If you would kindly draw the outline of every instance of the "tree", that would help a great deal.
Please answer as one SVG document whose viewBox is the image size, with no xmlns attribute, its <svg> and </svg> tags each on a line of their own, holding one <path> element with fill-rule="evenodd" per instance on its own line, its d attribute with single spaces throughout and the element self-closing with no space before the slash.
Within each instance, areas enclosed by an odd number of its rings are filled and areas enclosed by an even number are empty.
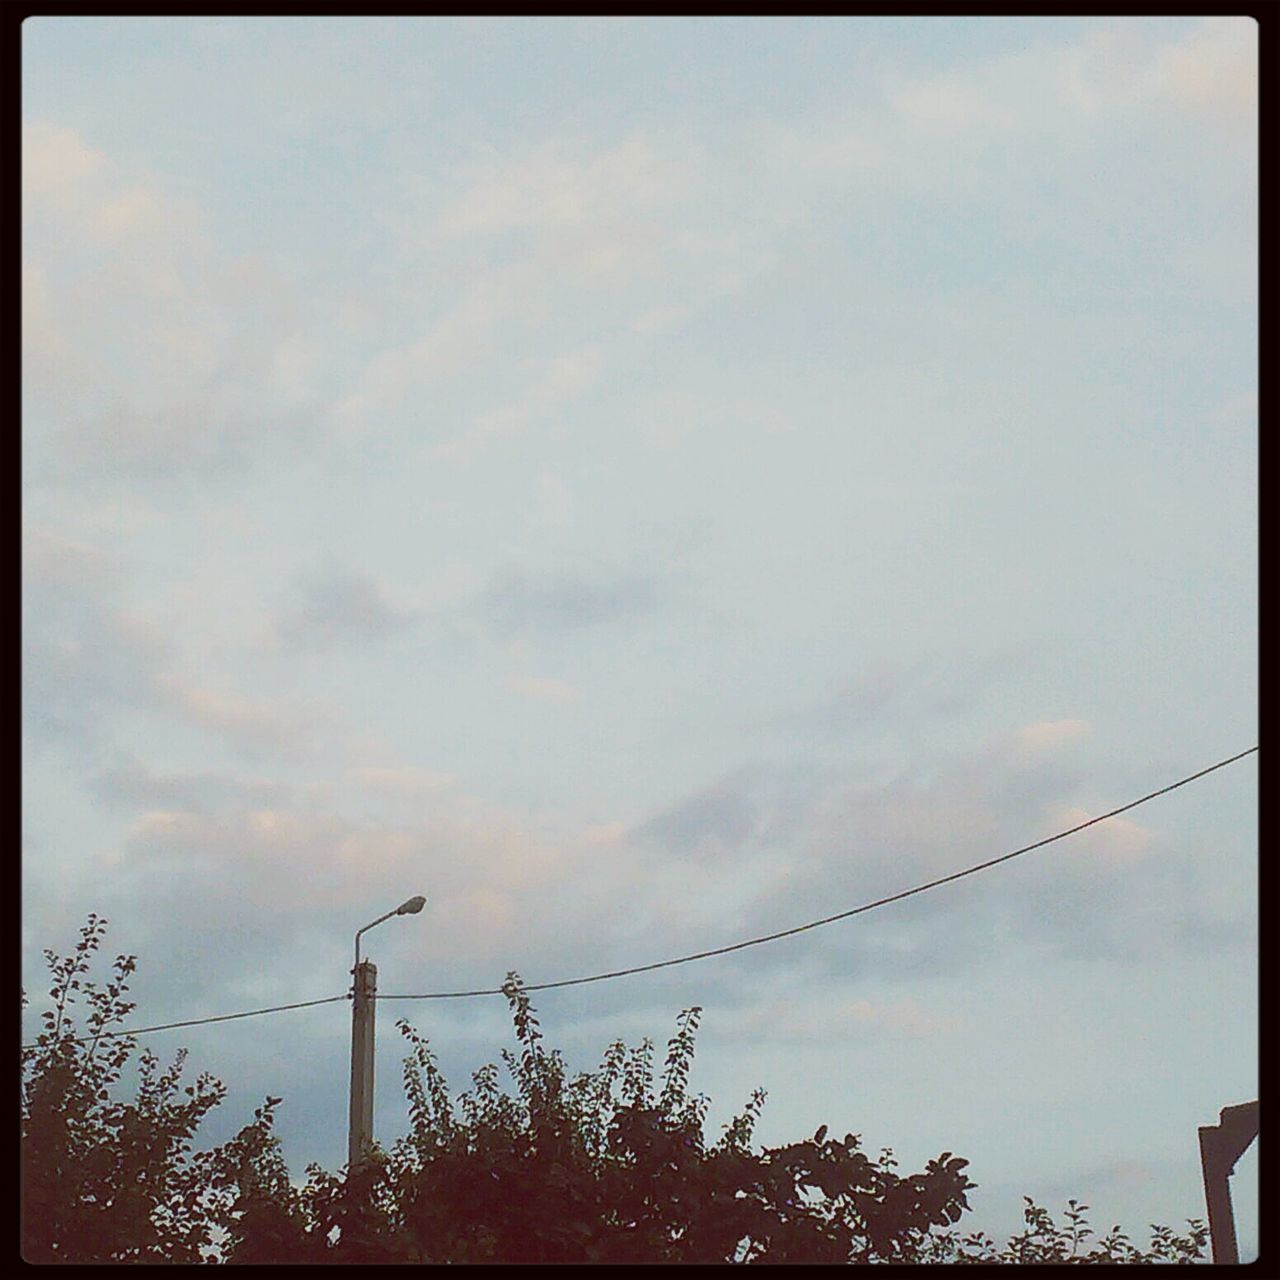
<svg viewBox="0 0 1280 1280">
<path fill-rule="evenodd" d="M 344 1179 L 311 1166 L 307 1186 L 295 1192 L 295 1251 L 325 1240 L 329 1261 L 518 1262 L 976 1262 L 1195 1260 L 1204 1254 L 1205 1230 L 1194 1221 L 1186 1238 L 1160 1227 L 1147 1255 L 1130 1245 L 1118 1228 L 1087 1254 L 1079 1246 L 1089 1234 L 1082 1207 L 1071 1201 L 1066 1231 L 1028 1200 L 1028 1230 L 1001 1250 L 981 1234 L 957 1238 L 953 1228 L 968 1207 L 967 1161 L 944 1152 L 921 1172 L 899 1177 L 891 1149 L 872 1161 L 855 1134 L 832 1140 L 824 1125 L 810 1139 L 755 1152 L 750 1141 L 766 1095 L 758 1089 L 713 1145 L 703 1138 L 708 1100 L 687 1090 L 700 1009 L 680 1014 L 660 1078 L 655 1079 L 652 1043 L 610 1045 L 598 1070 L 569 1077 L 562 1054 L 544 1046 L 538 1020 L 516 973 L 503 987 L 512 1011 L 517 1048 L 502 1054 L 514 1091 L 500 1089 L 498 1066 L 490 1064 L 473 1074 L 473 1088 L 454 1101 L 428 1042 L 404 1020 L 397 1024 L 409 1047 L 403 1075 L 411 1125 L 407 1135 Z"/>
<path fill-rule="evenodd" d="M 1056 1225 L 1051 1215 L 1029 1197 L 1024 1197 L 1025 1231 L 1011 1238 L 1003 1249 L 998 1249 L 992 1239 L 979 1232 L 958 1239 L 950 1232 L 935 1235 L 920 1260 L 926 1262 L 1035 1263 L 1192 1263 L 1204 1260 L 1209 1231 L 1200 1220 L 1188 1220 L 1187 1235 L 1177 1235 L 1169 1227 L 1153 1224 L 1151 1245 L 1145 1253 L 1133 1245 L 1117 1225 L 1086 1252 L 1084 1246 L 1088 1237 L 1095 1234 L 1088 1226 L 1086 1214 L 1089 1207 L 1071 1198 L 1064 1212 L 1065 1226 Z"/>
<path fill-rule="evenodd" d="M 498 1091 L 494 1067 L 476 1074 L 474 1091 L 461 1099 L 461 1118 L 453 1116 L 445 1086 L 426 1043 L 405 1023 L 400 1026 L 413 1047 L 405 1080 L 410 1105 L 411 1135 L 393 1151 L 389 1170 L 399 1181 L 408 1228 L 429 1258 L 451 1257 L 460 1244 L 471 1257 L 496 1260 L 634 1262 L 835 1261 L 901 1258 L 910 1255 L 932 1227 L 957 1221 L 966 1204 L 965 1161 L 945 1153 L 921 1174 L 899 1179 L 887 1158 L 875 1163 L 861 1151 L 858 1136 L 830 1139 L 824 1126 L 809 1140 L 752 1153 L 750 1141 L 765 1095 L 758 1090 L 713 1146 L 702 1132 L 708 1099 L 688 1096 L 687 1083 L 700 1011 L 696 1006 L 681 1013 L 660 1081 L 655 1083 L 650 1041 L 629 1052 L 620 1041 L 609 1047 L 600 1071 L 567 1079 L 562 1055 L 544 1048 L 535 1015 L 515 973 L 505 985 L 521 1053 L 503 1054 L 517 1089 L 514 1099 Z"/>
<path fill-rule="evenodd" d="M 238 1172 L 259 1167 L 269 1146 L 272 1112 L 279 1099 L 271 1099 L 231 1143 L 193 1154 L 192 1138 L 207 1114 L 224 1099 L 225 1086 L 205 1072 L 183 1088 L 184 1050 L 165 1069 L 150 1050 L 140 1054 L 133 1100 L 118 1099 L 123 1071 L 137 1050 L 133 1038 L 112 1033 L 135 1007 L 125 996 L 136 958 L 120 954 L 104 987 L 87 978 L 108 922 L 91 914 L 71 955 L 43 952 L 52 977 L 51 1006 L 42 1016 L 43 1030 L 21 1055 L 22 1255 L 29 1262 L 199 1262 L 212 1246 L 217 1232 L 240 1207 Z M 81 999 L 89 1009 L 81 1035 L 74 1016 Z"/>
<path fill-rule="evenodd" d="M 504 1090 L 494 1063 L 473 1073 L 473 1088 L 453 1100 L 430 1046 L 405 1020 L 398 1024 L 409 1050 L 403 1069 L 410 1130 L 402 1139 L 337 1175 L 312 1164 L 302 1187 L 293 1185 L 272 1125 L 279 1098 L 269 1097 L 231 1142 L 193 1153 L 192 1135 L 226 1091 L 207 1073 L 179 1091 L 185 1054 L 163 1070 L 154 1054 L 141 1054 L 134 1100 L 115 1101 L 135 1041 L 111 1032 L 134 1008 L 124 997 L 135 958 L 119 955 L 105 988 L 86 980 L 107 923 L 92 915 L 72 956 L 45 953 L 54 979 L 43 1033 L 22 1053 L 23 1255 L 31 1262 L 190 1262 L 204 1258 L 238 1262 L 892 1262 L 1195 1261 L 1203 1256 L 1207 1232 L 1193 1220 L 1185 1237 L 1158 1226 L 1145 1254 L 1116 1229 L 1087 1248 L 1086 1206 L 1070 1201 L 1064 1228 L 1028 1199 L 1025 1231 L 1000 1248 L 982 1234 L 958 1235 L 955 1227 L 968 1207 L 967 1162 L 945 1151 L 920 1172 L 900 1177 L 891 1149 L 871 1159 L 855 1133 L 832 1139 L 825 1125 L 806 1140 L 753 1151 L 751 1138 L 766 1095 L 758 1089 L 712 1144 L 704 1136 L 708 1100 L 687 1090 L 700 1009 L 682 1012 L 658 1074 L 651 1044 L 610 1044 L 598 1071 L 569 1075 L 562 1053 L 545 1047 L 535 1012 L 516 973 L 503 985 L 514 1021 L 516 1048 L 501 1053 L 512 1085 Z M 87 1035 L 77 1035 L 71 1012 L 80 998 L 88 1002 Z"/>
</svg>

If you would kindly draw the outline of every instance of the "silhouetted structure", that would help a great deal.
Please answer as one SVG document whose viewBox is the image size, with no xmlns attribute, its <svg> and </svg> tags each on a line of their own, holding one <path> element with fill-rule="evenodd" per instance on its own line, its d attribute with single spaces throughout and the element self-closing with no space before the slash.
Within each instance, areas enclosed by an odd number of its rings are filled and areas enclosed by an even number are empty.
<svg viewBox="0 0 1280 1280">
<path fill-rule="evenodd" d="M 1239 1259 L 1230 1192 L 1229 1179 L 1239 1158 L 1258 1135 L 1260 1120 L 1259 1101 L 1222 1108 L 1218 1126 L 1201 1126 L 1198 1131 L 1211 1240 L 1212 1261 L 1216 1263 L 1237 1264 Z"/>
</svg>

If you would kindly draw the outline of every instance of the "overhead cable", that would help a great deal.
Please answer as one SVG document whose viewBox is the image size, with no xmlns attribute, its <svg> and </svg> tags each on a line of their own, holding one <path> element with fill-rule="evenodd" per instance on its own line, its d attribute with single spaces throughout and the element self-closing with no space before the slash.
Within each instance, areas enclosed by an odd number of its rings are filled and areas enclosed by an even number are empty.
<svg viewBox="0 0 1280 1280">
<path fill-rule="evenodd" d="M 168 1023 L 124 1031 L 103 1031 L 98 1034 L 71 1038 L 74 1043 L 90 1042 L 97 1039 L 124 1038 L 163 1030 L 221 1022 L 348 1000 L 348 995 L 343 994 L 320 999 L 236 1013 Z M 36 1048 L 36 1045 L 23 1045 L 24 1049 Z"/>
<path fill-rule="evenodd" d="M 658 962 L 577 978 L 526 985 L 525 991 L 548 990 L 602 981 L 660 969 L 725 954 L 785 938 L 855 916 L 980 872 L 1065 838 L 1130 810 L 1175 790 L 1258 751 L 1256 745 L 1126 804 L 1023 847 L 931 881 L 839 913 L 781 931 L 729 945 Z M 73 1042 L 80 1043 L 96 1039 L 125 1038 L 157 1031 L 221 1022 L 348 1000 L 350 993 L 320 999 L 231 1014 L 181 1021 L 117 1032 L 103 1031 L 97 1036 L 76 1037 Z M 462 991 L 413 994 L 377 995 L 377 1000 L 423 1000 L 454 999 L 504 995 L 503 987 Z"/>
<path fill-rule="evenodd" d="M 526 985 L 525 991 L 545 990 L 591 983 L 651 971 L 725 954 L 774 941 L 855 916 L 977 873 L 1055 842 L 1137 807 L 1237 761 L 1259 749 L 1254 746 L 1117 808 L 1021 848 L 940 878 L 839 913 L 784 930 L 741 942 L 672 959 L 584 977 Z M 408 1000 L 451 999 L 505 994 L 502 988 L 412 995 L 378 995 L 379 1000 L 404 999 Z"/>
</svg>

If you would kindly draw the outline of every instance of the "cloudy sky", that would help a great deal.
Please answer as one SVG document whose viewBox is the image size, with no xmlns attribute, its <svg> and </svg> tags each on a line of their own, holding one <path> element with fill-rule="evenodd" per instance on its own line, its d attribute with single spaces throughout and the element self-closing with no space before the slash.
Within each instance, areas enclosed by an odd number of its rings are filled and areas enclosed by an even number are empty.
<svg viewBox="0 0 1280 1280">
<path fill-rule="evenodd" d="M 1256 26 L 1246 19 L 373 20 L 43 18 L 24 24 L 24 983 L 42 990 L 41 947 L 68 948 L 90 910 L 110 918 L 109 950 L 137 953 L 138 1025 L 331 996 L 347 989 L 354 930 L 419 891 L 430 905 L 367 936 L 384 995 L 566 979 L 725 945 L 853 907 L 1044 837 L 1253 745 L 1257 736 Z M 1205 1216 L 1195 1128 L 1256 1095 L 1256 757 L 1001 868 L 850 920 L 721 958 L 539 996 L 547 1037 L 589 1068 L 614 1037 L 667 1039 L 681 1007 L 705 1006 L 693 1085 L 713 1098 L 713 1130 L 760 1085 L 770 1092 L 757 1137 L 781 1143 L 828 1124 L 915 1166 L 946 1149 L 972 1160 L 976 1228 L 1016 1230 L 1024 1192 L 1058 1210 L 1073 1195 L 1146 1242 L 1146 1224 Z M 232 1088 L 210 1135 L 230 1133 L 272 1092 L 291 1168 L 345 1160 L 349 1007 L 337 1004 L 146 1038 L 166 1055 L 181 1044 Z M 432 1041 L 456 1090 L 509 1039 L 505 1005 L 493 999 L 382 1005 L 376 1130 L 388 1139 L 403 1125 L 394 1018 L 407 1014 Z M 1256 1146 L 1234 1179 L 1243 1246 L 1256 1241 Z"/>
</svg>

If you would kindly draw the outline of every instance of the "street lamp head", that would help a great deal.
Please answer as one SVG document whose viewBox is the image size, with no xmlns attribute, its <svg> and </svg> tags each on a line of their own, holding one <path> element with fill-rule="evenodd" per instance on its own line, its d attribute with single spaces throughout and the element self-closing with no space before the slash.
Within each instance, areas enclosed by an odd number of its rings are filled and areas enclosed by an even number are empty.
<svg viewBox="0 0 1280 1280">
<path fill-rule="evenodd" d="M 426 898 L 420 894 L 411 898 L 399 906 L 396 910 L 395 914 L 416 914 L 422 910 L 426 902 Z"/>
</svg>

